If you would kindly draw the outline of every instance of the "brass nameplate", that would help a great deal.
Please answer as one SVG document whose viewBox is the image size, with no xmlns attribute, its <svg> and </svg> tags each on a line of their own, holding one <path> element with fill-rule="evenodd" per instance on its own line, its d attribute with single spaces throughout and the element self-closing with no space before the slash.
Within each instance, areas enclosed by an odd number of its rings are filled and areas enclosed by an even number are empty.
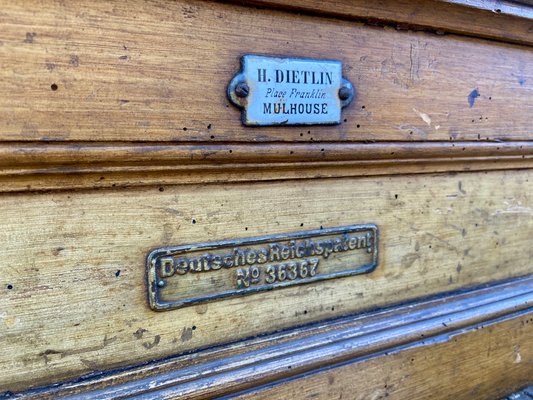
<svg viewBox="0 0 533 400">
<path fill-rule="evenodd" d="M 155 310 L 168 310 L 230 297 L 242 296 L 268 290 L 367 273 L 375 270 L 378 260 L 378 229 L 376 225 L 368 224 L 293 233 L 161 248 L 152 251 L 147 258 L 148 297 L 151 308 Z"/>
</svg>

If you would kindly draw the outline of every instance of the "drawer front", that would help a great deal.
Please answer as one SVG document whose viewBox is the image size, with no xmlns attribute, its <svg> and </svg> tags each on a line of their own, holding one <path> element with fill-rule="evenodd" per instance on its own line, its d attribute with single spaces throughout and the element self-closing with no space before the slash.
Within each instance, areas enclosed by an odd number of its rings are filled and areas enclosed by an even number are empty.
<svg viewBox="0 0 533 400">
<path fill-rule="evenodd" d="M 403 176 L 377 178 L 354 178 L 244 184 L 192 185 L 142 189 L 12 195 L 2 197 L 3 227 L 1 234 L 5 261 L 2 272 L 5 300 L 2 304 L 2 347 L 9 350 L 2 353 L 2 385 L 14 390 L 59 381 L 101 370 L 152 360 L 334 317 L 530 273 L 533 255 L 528 233 L 531 229 L 531 172 L 525 171 Z M 379 228 L 378 265 L 372 273 L 300 284 L 235 298 L 219 299 L 161 312 L 150 310 L 146 282 L 146 257 L 152 249 L 159 247 L 316 230 L 352 225 L 371 222 Z M 218 279 L 224 271 L 212 270 L 195 277 L 200 283 Z"/>
<path fill-rule="evenodd" d="M 0 119 L 0 139 L 21 141 L 207 141 L 262 141 L 308 142 L 313 141 L 431 141 L 503 139 L 530 139 L 533 77 L 533 54 L 524 46 L 448 36 L 400 31 L 366 26 L 361 23 L 202 1 L 151 1 L 131 0 L 120 4 L 101 1 L 90 3 L 49 1 L 45 8 L 38 2 L 3 1 L 1 21 L 3 28 L 0 55 L 2 59 L 0 113 L 9 117 Z M 226 85 L 240 67 L 239 58 L 248 53 L 339 60 L 343 61 L 343 75 L 357 87 L 357 99 L 344 111 L 342 123 L 338 126 L 301 128 L 277 127 L 251 131 L 240 124 L 239 112 L 226 97 Z"/>
</svg>

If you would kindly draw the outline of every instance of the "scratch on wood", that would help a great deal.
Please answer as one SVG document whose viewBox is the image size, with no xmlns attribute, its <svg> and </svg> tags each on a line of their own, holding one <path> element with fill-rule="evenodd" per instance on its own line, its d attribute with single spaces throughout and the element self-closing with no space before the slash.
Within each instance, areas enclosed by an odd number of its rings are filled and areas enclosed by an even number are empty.
<svg viewBox="0 0 533 400">
<path fill-rule="evenodd" d="M 144 347 L 147 349 L 151 349 L 159 344 L 161 338 L 160 335 L 155 335 L 153 342 L 146 342 L 142 343 L 143 347 Z"/>
<path fill-rule="evenodd" d="M 413 112 L 414 110 L 422 120 L 429 126 L 431 126 L 431 119 L 429 115 L 423 112 L 418 111 L 416 108 L 413 108 Z"/>
</svg>

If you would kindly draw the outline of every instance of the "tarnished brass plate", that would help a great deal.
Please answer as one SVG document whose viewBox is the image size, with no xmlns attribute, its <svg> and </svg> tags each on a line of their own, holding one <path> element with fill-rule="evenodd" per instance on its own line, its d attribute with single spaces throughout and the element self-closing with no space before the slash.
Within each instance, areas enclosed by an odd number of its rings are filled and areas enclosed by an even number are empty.
<svg viewBox="0 0 533 400">
<path fill-rule="evenodd" d="M 148 296 L 150 307 L 155 310 L 167 310 L 237 296 L 242 296 L 273 289 L 372 272 L 377 267 L 378 257 L 378 227 L 372 224 L 323 229 L 294 233 L 161 248 L 153 250 L 147 257 Z"/>
</svg>

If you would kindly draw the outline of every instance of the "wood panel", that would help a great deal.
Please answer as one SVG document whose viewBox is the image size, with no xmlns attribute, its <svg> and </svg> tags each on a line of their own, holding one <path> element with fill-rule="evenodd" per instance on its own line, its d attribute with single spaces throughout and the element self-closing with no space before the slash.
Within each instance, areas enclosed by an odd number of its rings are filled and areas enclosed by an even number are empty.
<svg viewBox="0 0 533 400">
<path fill-rule="evenodd" d="M 485 37 L 498 40 L 527 44 L 533 44 L 532 26 L 533 8 L 525 2 L 490 0 L 384 0 L 377 2 L 367 2 L 363 0 L 338 0 L 325 2 L 318 0 L 255 0 L 251 3 L 271 7 L 280 7 L 298 12 L 304 12 L 325 16 L 333 16 L 365 21 L 371 24 L 381 24 L 388 25 L 401 29 L 427 30 L 441 35 L 450 32 L 466 35 Z"/>
<path fill-rule="evenodd" d="M 283 144 L 279 143 L 257 144 L 231 143 L 198 145 L 112 143 L 108 144 L 55 144 L 32 143 L 0 144 L 0 192 L 41 190 L 120 187 L 185 183 L 272 180 L 397 174 L 533 168 L 533 142 L 519 142 L 478 142 L 444 143 L 440 142 L 386 143 L 305 143 Z"/>
<path fill-rule="evenodd" d="M 13 194 L 0 196 L 2 255 L 5 261 L 0 267 L 4 298 L 0 305 L 0 345 L 4 350 L 0 355 L 0 388 L 15 390 L 46 384 L 101 370 L 142 362 L 311 322 L 473 285 L 530 274 L 533 254 L 528 234 L 531 230 L 532 199 L 531 170 L 433 175 L 423 175 L 370 178 L 236 184 L 188 185 L 130 190 L 120 190 Z M 145 256 L 155 247 L 289 232 L 374 222 L 381 231 L 378 268 L 371 274 L 277 290 L 247 297 L 245 302 L 237 298 L 160 313 L 151 311 L 147 305 L 145 282 Z"/>
<path fill-rule="evenodd" d="M 498 387 L 492 382 L 486 382 L 490 390 L 509 391 L 524 383 L 530 370 L 530 351 L 521 352 L 516 346 L 527 347 L 533 328 L 525 325 L 533 321 L 533 276 L 466 292 L 442 297 L 436 300 L 421 301 L 357 317 L 353 316 L 337 319 L 200 352 L 108 374 L 93 377 L 82 382 L 72 382 L 20 394 L 20 398 L 29 399 L 35 398 L 48 399 L 67 398 L 104 400 L 140 396 L 151 399 L 188 398 L 211 398 L 234 394 L 245 390 L 262 391 L 265 385 L 271 386 L 288 381 L 290 386 L 296 386 L 291 380 L 298 379 L 304 374 L 322 373 L 345 363 L 360 363 L 371 357 L 383 358 L 383 353 L 391 354 L 410 347 L 422 347 L 419 353 L 427 354 L 437 344 L 457 337 L 466 332 L 481 329 L 502 329 L 494 326 L 519 315 L 526 329 L 510 328 L 515 344 L 512 349 L 498 343 L 505 353 L 502 358 L 515 361 L 518 353 L 521 358 L 512 365 L 513 379 Z M 415 380 L 403 384 L 402 392 L 417 384 Z M 502 367 L 498 364 L 491 364 L 491 373 L 495 373 Z M 443 387 L 448 382 L 438 382 L 431 385 Z M 483 374 L 478 379 L 486 379 L 485 374 L 477 368 L 477 374 Z M 417 368 L 428 368 L 427 364 L 411 366 Z M 300 398 L 307 390 L 294 395 Z M 381 384 L 375 384 L 374 389 L 382 388 Z M 373 391 L 368 384 L 364 390 Z"/>
<path fill-rule="evenodd" d="M 20 2 L 4 0 L 0 3 L 1 45 L 0 93 L 0 139 L 12 141 L 212 141 L 330 141 L 397 140 L 408 141 L 509 139 L 530 140 L 532 135 L 533 95 L 533 53 L 528 47 L 500 44 L 488 41 L 366 26 L 355 22 L 309 16 L 296 16 L 291 13 L 199 1 L 130 0 L 119 2 L 94 1 L 89 5 L 80 1 L 64 2 L 57 0 Z M 226 98 L 226 84 L 239 69 L 239 57 L 245 53 L 272 54 L 343 60 L 344 74 L 358 89 L 358 98 L 343 114 L 344 122 L 338 126 L 304 128 L 292 127 L 271 127 L 248 129 L 241 126 L 239 112 Z"/>
</svg>

